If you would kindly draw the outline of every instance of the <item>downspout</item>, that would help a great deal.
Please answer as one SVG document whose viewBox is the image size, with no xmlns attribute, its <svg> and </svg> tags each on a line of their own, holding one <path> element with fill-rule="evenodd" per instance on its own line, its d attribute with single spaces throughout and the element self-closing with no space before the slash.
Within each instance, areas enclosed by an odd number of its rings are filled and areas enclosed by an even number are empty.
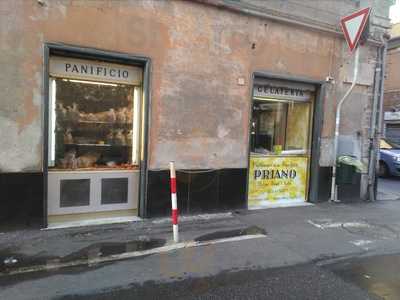
<svg viewBox="0 0 400 300">
<path fill-rule="evenodd" d="M 331 194 L 330 201 L 337 202 L 337 189 L 336 180 L 337 160 L 338 142 L 341 113 L 341 107 L 344 102 L 348 97 L 354 88 L 356 84 L 358 76 L 359 62 L 359 51 L 360 47 L 358 46 L 356 50 L 354 67 L 353 82 L 348 90 L 339 102 L 337 106 L 336 113 L 335 129 L 334 140 L 334 149 L 333 154 L 334 160 L 332 168 L 332 175 Z"/>
<path fill-rule="evenodd" d="M 386 65 L 387 45 L 387 40 L 383 37 L 381 37 L 383 43 L 382 56 L 382 72 L 380 86 L 380 94 L 379 99 L 380 103 L 379 104 L 378 133 L 378 137 L 380 140 L 382 132 L 383 111 L 384 85 L 384 81 L 386 69 Z"/>
<path fill-rule="evenodd" d="M 378 58 L 375 76 L 374 101 L 373 112 L 371 124 L 371 133 L 370 137 L 371 141 L 371 148 L 370 152 L 368 180 L 369 184 L 369 197 L 370 201 L 376 201 L 376 187 L 377 185 L 376 174 L 379 167 L 379 142 L 381 138 L 382 134 L 383 109 L 384 93 L 384 84 L 386 63 L 387 45 L 387 38 L 386 34 L 382 34 L 381 39 L 382 44 L 378 49 Z M 378 121 L 376 120 L 378 115 Z"/>
<path fill-rule="evenodd" d="M 369 157 L 368 180 L 368 197 L 370 201 L 375 201 L 375 180 L 376 168 L 377 142 L 377 115 L 379 102 L 382 70 L 382 47 L 378 47 L 377 52 L 377 60 L 375 69 L 374 84 L 374 89 L 372 110 L 371 119 L 369 139 L 370 139 L 370 153 Z"/>
<path fill-rule="evenodd" d="M 384 112 L 383 113 L 384 92 L 384 82 L 386 70 L 386 66 L 387 46 L 387 40 L 386 35 L 381 36 L 381 38 L 383 44 L 382 49 L 382 62 L 380 82 L 379 108 L 378 126 L 377 137 L 376 150 L 380 149 L 379 148 L 379 142 L 382 136 L 382 128 L 383 118 Z M 379 152 L 377 151 L 378 155 L 376 155 L 375 167 L 375 171 L 379 166 Z M 375 179 L 374 190 L 375 196 L 376 194 L 376 181 Z"/>
</svg>

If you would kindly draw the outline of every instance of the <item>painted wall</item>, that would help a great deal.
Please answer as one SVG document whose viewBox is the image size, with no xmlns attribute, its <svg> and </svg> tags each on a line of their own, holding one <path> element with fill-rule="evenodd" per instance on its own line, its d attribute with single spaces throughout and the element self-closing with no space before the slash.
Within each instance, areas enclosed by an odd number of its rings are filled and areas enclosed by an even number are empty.
<svg viewBox="0 0 400 300">
<path fill-rule="evenodd" d="M 392 48 L 394 49 L 388 50 L 387 57 L 386 72 L 386 76 L 384 84 L 384 111 L 400 111 L 400 76 L 399 72 L 400 66 L 400 48 Z"/>
<path fill-rule="evenodd" d="M 400 50 L 398 37 L 389 41 L 388 46 L 387 58 L 386 65 L 386 74 L 384 85 L 384 112 L 400 112 L 400 76 L 399 72 L 400 64 Z M 382 122 L 388 124 L 393 123 L 399 123 L 399 119 L 393 119 L 391 120 L 384 121 Z M 400 24 L 394 24 L 393 28 L 400 28 Z M 395 25 L 399 25 L 396 27 Z"/>
<path fill-rule="evenodd" d="M 43 43 L 48 42 L 58 42 L 146 56 L 152 58 L 151 85 L 151 112 L 149 150 L 150 169 L 166 169 L 170 160 L 175 160 L 178 168 L 242 168 L 247 166 L 248 127 L 251 73 L 260 70 L 323 80 L 328 76 L 334 77 L 335 84 L 327 84 L 327 92 L 324 102 L 324 121 L 322 137 L 321 165 L 329 165 L 332 160 L 331 151 L 335 104 L 349 86 L 352 71 L 351 58 L 343 39 L 339 36 L 224 10 L 200 2 L 133 0 L 121 1 L 43 0 L 41 4 L 33 0 L 0 1 L 0 129 L 1 153 L 0 160 L 0 172 L 40 171 L 42 167 L 43 85 Z M 362 157 L 366 155 L 366 140 L 369 117 L 373 75 L 377 47 L 369 44 L 364 46 L 361 55 L 362 75 L 354 94 L 345 106 L 341 134 L 360 140 Z M 345 1 L 349 10 L 354 1 Z M 244 85 L 238 84 L 244 78 Z"/>
<path fill-rule="evenodd" d="M 395 49 L 388 50 L 387 56 L 386 75 L 385 83 L 384 88 L 385 88 L 385 92 L 400 90 L 400 71 L 399 73 L 400 65 L 400 48 L 393 48 Z"/>
</svg>

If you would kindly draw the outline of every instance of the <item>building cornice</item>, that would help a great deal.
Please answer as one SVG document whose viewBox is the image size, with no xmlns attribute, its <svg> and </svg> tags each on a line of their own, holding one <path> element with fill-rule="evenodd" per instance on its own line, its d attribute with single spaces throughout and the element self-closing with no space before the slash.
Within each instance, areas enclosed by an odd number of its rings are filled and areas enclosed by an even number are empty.
<svg viewBox="0 0 400 300">
<path fill-rule="evenodd" d="M 299 26 L 311 30 L 325 33 L 337 37 L 344 39 L 343 33 L 338 26 L 333 26 L 330 24 L 320 22 L 307 18 L 300 17 L 282 13 L 271 9 L 263 8 L 261 11 L 259 7 L 250 5 L 237 2 L 222 0 L 190 0 L 192 1 L 206 5 L 213 6 L 217 8 L 237 13 L 274 21 L 285 24 Z M 381 42 L 374 39 L 369 38 L 367 41 L 368 44 L 376 46 L 380 46 L 383 44 Z"/>
</svg>

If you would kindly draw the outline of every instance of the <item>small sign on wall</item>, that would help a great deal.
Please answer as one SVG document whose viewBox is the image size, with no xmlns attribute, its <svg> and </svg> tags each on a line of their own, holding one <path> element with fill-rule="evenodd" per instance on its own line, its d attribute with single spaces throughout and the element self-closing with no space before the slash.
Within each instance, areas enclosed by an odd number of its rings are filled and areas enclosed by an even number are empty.
<svg viewBox="0 0 400 300">
<path fill-rule="evenodd" d="M 279 80 L 256 79 L 254 83 L 253 90 L 253 96 L 255 97 L 281 100 L 298 101 L 310 101 L 315 93 L 315 86 L 307 84 L 291 83 Z"/>
<path fill-rule="evenodd" d="M 72 58 L 55 56 L 50 58 L 50 75 L 56 77 L 79 79 L 105 82 L 109 82 L 133 85 L 140 85 L 142 81 L 142 71 L 139 67 L 108 63 L 89 60 L 85 60 Z"/>
</svg>

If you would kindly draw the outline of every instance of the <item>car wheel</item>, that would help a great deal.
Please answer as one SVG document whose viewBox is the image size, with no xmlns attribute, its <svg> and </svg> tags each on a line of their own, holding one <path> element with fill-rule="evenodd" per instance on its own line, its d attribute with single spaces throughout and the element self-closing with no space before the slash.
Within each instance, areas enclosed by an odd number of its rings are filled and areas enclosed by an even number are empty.
<svg viewBox="0 0 400 300">
<path fill-rule="evenodd" d="M 389 174 L 389 170 L 385 162 L 380 161 L 379 164 L 378 176 L 381 177 L 388 177 L 390 173 Z"/>
</svg>

